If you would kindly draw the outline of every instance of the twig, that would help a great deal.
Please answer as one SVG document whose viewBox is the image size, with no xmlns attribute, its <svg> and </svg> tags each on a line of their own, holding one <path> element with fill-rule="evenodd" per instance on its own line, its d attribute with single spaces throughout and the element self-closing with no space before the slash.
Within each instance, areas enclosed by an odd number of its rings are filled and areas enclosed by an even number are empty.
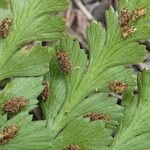
<svg viewBox="0 0 150 150">
<path fill-rule="evenodd" d="M 91 20 L 95 19 L 94 18 L 91 14 L 83 4 L 80 0 L 74 0 L 74 3 L 77 5 L 87 18 L 87 19 L 91 21 Z"/>
<path fill-rule="evenodd" d="M 145 69 L 148 70 L 149 68 L 146 64 L 142 63 L 140 63 L 139 66 L 141 70 Z"/>
</svg>

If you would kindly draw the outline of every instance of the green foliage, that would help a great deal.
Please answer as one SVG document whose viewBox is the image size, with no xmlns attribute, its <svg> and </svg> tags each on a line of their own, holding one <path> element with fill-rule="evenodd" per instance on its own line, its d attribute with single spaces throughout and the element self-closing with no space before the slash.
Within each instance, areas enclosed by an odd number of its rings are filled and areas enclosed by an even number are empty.
<svg viewBox="0 0 150 150">
<path fill-rule="evenodd" d="M 111 137 L 109 136 L 111 132 L 111 131 L 106 130 L 104 126 L 105 126 L 104 123 L 103 123 L 99 121 L 93 122 L 89 124 L 89 122 L 88 120 L 84 120 L 81 118 L 82 119 L 78 119 L 70 123 L 54 141 L 52 141 L 52 145 L 50 148 L 50 149 L 55 150 L 66 148 L 67 146 L 72 144 L 73 143 L 80 145 L 81 148 L 88 150 L 96 150 L 100 148 L 101 146 L 101 149 L 105 149 L 106 150 L 110 148 L 106 147 L 109 145 L 111 141 Z M 101 139 L 102 140 L 97 140 L 97 139 Z"/>
<path fill-rule="evenodd" d="M 124 150 L 129 149 L 127 150 L 139 149 L 148 150 L 150 146 L 150 144 L 148 141 L 150 137 L 150 123 L 149 125 L 150 119 L 150 110 L 149 112 L 150 106 L 150 98 L 149 100 L 150 92 L 150 72 L 145 70 L 143 72 L 138 75 L 138 83 L 139 95 L 135 97 L 131 92 L 127 93 L 124 97 L 122 106 L 125 108 L 124 113 L 125 115 L 121 122 L 119 130 L 112 147 L 113 150 Z"/>
<path fill-rule="evenodd" d="M 49 142 L 50 135 L 48 131 L 45 127 L 47 122 L 43 121 L 32 122 L 32 116 L 27 114 L 36 107 L 38 103 L 37 98 L 43 90 L 43 77 L 35 77 L 42 75 L 48 71 L 49 67 L 49 55 L 48 48 L 41 46 L 41 41 L 49 40 L 50 41 L 54 41 L 58 40 L 62 36 L 65 29 L 65 20 L 58 16 L 57 13 L 65 9 L 67 5 L 68 1 L 66 0 L 55 0 L 57 1 L 49 0 L 44 1 L 38 0 L 9 0 L 9 7 L 0 9 L 0 19 L 1 21 L 7 17 L 11 22 L 11 26 L 9 26 L 9 31 L 5 38 L 1 37 L 0 42 L 0 80 L 10 78 L 10 82 L 6 86 L 5 88 L 0 91 L 0 147 L 1 150 L 40 150 L 47 149 L 50 145 L 50 140 Z M 6 113 L 4 110 L 4 105 L 9 102 L 13 99 L 21 97 L 27 99 L 27 105 L 16 113 L 11 115 Z M 19 130 L 13 138 L 8 136 L 4 138 L 5 134 L 3 132 L 4 128 L 10 125 L 15 125 L 19 127 Z M 3 142 L 7 141 L 5 144 L 1 144 L 2 140 Z M 19 105 L 15 106 L 19 108 Z M 4 4 L 4 1 L 1 3 Z"/>
<path fill-rule="evenodd" d="M 13 80 L 9 83 L 7 85 L 0 93 L 0 100 L 1 98 L 0 105 L 2 106 L 7 102 L 14 98 L 19 97 L 23 97 L 27 99 L 28 103 L 24 110 L 25 111 L 34 109 L 37 106 L 35 105 L 39 102 L 36 99 L 38 95 L 42 92 L 43 88 L 42 83 L 42 78 L 40 77 L 38 78 L 17 78 Z M 1 114 L 4 114 L 4 111 L 2 110 L 3 106 L 1 109 Z"/>
<path fill-rule="evenodd" d="M 45 121 L 32 122 L 32 116 L 28 116 L 28 113 L 26 112 L 24 112 L 11 119 L 3 124 L 0 128 L 1 131 L 4 127 L 11 125 L 16 125 L 20 128 L 19 129 L 15 137 L 8 142 L 8 143 L 4 145 L 0 145 L 0 149 L 3 150 L 26 150 L 24 149 L 31 150 L 35 150 L 35 149 L 39 150 L 48 149 L 49 145 L 48 138 L 49 138 L 48 129 L 45 128 Z"/>
<path fill-rule="evenodd" d="M 137 42 L 140 39 L 147 39 L 147 34 L 143 36 L 143 28 L 137 28 L 137 32 L 133 33 L 133 35 L 126 38 L 122 37 L 118 18 L 118 14 L 111 8 L 106 14 L 107 26 L 107 30 L 103 28 L 100 24 L 95 21 L 94 20 L 87 29 L 87 36 L 89 47 L 89 53 L 90 59 L 88 60 L 82 49 L 81 50 L 79 45 L 73 38 L 69 37 L 62 38 L 62 39 L 59 45 L 57 45 L 55 49 L 56 53 L 52 53 L 52 58 L 50 62 L 50 72 L 46 75 L 48 76 L 47 80 L 50 86 L 51 95 L 46 103 L 41 104 L 44 115 L 47 120 L 47 126 L 51 129 L 51 133 L 52 143 L 58 143 L 56 144 L 52 144 L 52 149 L 60 149 L 68 145 L 76 144 L 86 149 L 106 149 L 108 148 L 106 143 L 105 148 L 100 144 L 100 138 L 93 138 L 92 134 L 87 136 L 87 142 L 89 137 L 91 139 L 91 143 L 89 147 L 87 147 L 88 143 L 84 143 L 81 141 L 85 138 L 83 133 L 82 137 L 78 138 L 79 134 L 75 132 L 80 130 L 84 125 L 80 127 L 76 125 L 74 126 L 73 125 L 72 122 L 77 123 L 79 118 L 83 119 L 85 115 L 91 112 L 97 112 L 101 114 L 104 114 L 109 117 L 109 121 L 98 131 L 101 132 L 104 130 L 109 130 L 115 127 L 118 123 L 123 114 L 123 108 L 116 104 L 116 100 L 114 98 L 110 98 L 105 92 L 109 92 L 108 85 L 111 81 L 118 80 L 127 83 L 129 87 L 128 90 L 133 90 L 136 83 L 133 73 L 132 69 L 125 68 L 126 65 L 139 63 L 145 59 L 145 53 L 146 55 L 145 47 Z M 72 67 L 71 72 L 67 74 L 63 72 L 57 59 L 57 52 L 61 50 L 69 57 Z M 93 147 L 95 145 L 94 142 L 99 142 L 99 148 Z M 77 142 L 74 138 L 70 137 L 70 132 L 72 131 L 71 136 L 77 137 Z M 71 131 L 66 129 L 72 126 L 74 127 Z M 62 138 L 64 141 L 59 146 L 59 140 L 60 142 Z M 144 31 L 145 32 L 149 30 L 149 25 Z M 103 120 L 98 122 L 104 122 Z M 92 125 L 89 123 L 89 127 Z M 143 23 L 144 18 L 141 22 Z M 140 36 L 142 33 L 142 37 Z"/>
<path fill-rule="evenodd" d="M 22 76 L 38 76 L 48 71 L 48 52 L 47 48 L 41 48 L 41 46 L 33 46 L 33 48 L 28 48 L 24 51 L 20 50 L 22 46 L 36 40 L 57 40 L 62 36 L 65 29 L 65 22 L 62 18 L 55 15 L 48 15 L 48 12 L 55 13 L 66 8 L 67 0 L 63 1 L 53 1 L 45 0 L 47 1 L 35 0 L 37 1 L 31 0 L 14 0 L 16 1 L 11 0 L 10 2 L 12 23 L 11 27 L 10 32 L 7 38 L 0 41 L 0 49 L 1 53 L 0 58 L 0 69 L 1 67 L 0 76 L 1 80 L 5 78 L 11 77 Z M 17 61 L 22 59 L 22 61 L 20 62 Z"/>
<path fill-rule="evenodd" d="M 119 14 L 112 8 L 106 12 L 106 29 L 100 23 L 93 21 L 87 28 L 87 39 L 89 47 L 89 58 L 85 52 L 73 37 L 65 36 L 64 35 L 66 21 L 56 14 L 67 7 L 68 0 L 9 0 L 10 9 L 0 9 L 3 13 L 0 18 L 10 17 L 12 21 L 9 32 L 7 37 L 0 39 L 0 80 L 10 78 L 10 81 L 5 88 L 0 91 L 0 140 L 3 140 L 3 129 L 9 125 L 16 125 L 20 128 L 15 135 L 5 144 L 0 144 L 0 150 L 48 150 L 66 150 L 67 146 L 77 145 L 84 150 L 126 150 L 141 149 L 148 150 L 150 146 L 148 139 L 150 138 L 149 129 L 149 120 L 150 116 L 149 111 L 150 106 L 149 101 L 150 72 L 145 70 L 139 74 L 137 82 L 133 70 L 126 66 L 130 64 L 135 64 L 144 61 L 146 53 L 144 45 L 139 45 L 138 41 L 142 39 L 148 39 L 150 34 L 150 27 L 146 22 L 150 16 L 149 12 L 150 8 L 146 0 L 140 1 L 120 0 L 120 11 L 127 8 L 132 11 L 142 6 L 146 8 L 147 12 L 145 16 L 140 18 L 134 23 L 136 30 L 133 34 L 123 38 L 119 21 Z M 45 101 L 40 100 L 40 105 L 45 121 L 40 121 L 32 122 L 32 116 L 27 113 L 34 109 L 38 103 L 37 98 L 44 88 L 43 81 L 48 83 L 49 93 L 48 99 Z M 119 81 L 128 85 L 128 91 L 121 93 L 124 97 L 121 106 L 117 104 L 117 99 L 109 95 L 110 90 L 108 85 L 113 81 Z M 27 105 L 16 113 L 11 116 L 4 111 L 4 104 L 17 97 L 23 97 L 27 99 Z M 41 47 L 41 41 L 59 41 L 51 47 Z M 138 96 L 132 95 L 137 83 L 138 84 Z M 90 115 L 96 113 L 99 117 L 92 120 Z M 62 58 L 58 58 L 59 51 L 63 54 Z M 115 131 L 115 138 L 112 137 L 112 131 Z M 68 68 L 70 71 L 63 71 Z M 38 77 L 44 75 L 44 77 Z"/>
<path fill-rule="evenodd" d="M 0 3 L 0 20 L 1 20 L 7 16 L 10 16 L 10 9 L 7 8 L 9 8 L 8 1 L 6 0 L 1 0 Z"/>
<path fill-rule="evenodd" d="M 8 1 L 6 0 L 1 0 L 0 3 L 0 8 L 7 8 L 8 6 Z"/>
</svg>

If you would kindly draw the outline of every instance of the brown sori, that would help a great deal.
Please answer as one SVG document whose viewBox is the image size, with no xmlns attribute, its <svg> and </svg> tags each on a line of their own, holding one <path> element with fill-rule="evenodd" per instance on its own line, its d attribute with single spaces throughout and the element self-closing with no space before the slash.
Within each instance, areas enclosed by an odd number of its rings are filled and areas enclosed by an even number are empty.
<svg viewBox="0 0 150 150">
<path fill-rule="evenodd" d="M 147 13 L 147 11 L 145 7 L 141 7 L 139 8 L 135 9 L 137 10 L 133 10 L 130 17 L 131 21 L 135 21 L 139 18 L 145 16 Z"/>
<path fill-rule="evenodd" d="M 84 150 L 82 148 L 77 145 L 70 145 L 63 150 Z"/>
<path fill-rule="evenodd" d="M 111 91 L 117 93 L 117 94 L 121 94 L 127 91 L 128 89 L 128 85 L 127 84 L 120 81 L 112 81 L 111 84 L 110 82 L 108 86 Z"/>
<path fill-rule="evenodd" d="M 122 36 L 125 38 L 131 35 L 136 31 L 136 27 L 132 25 L 126 25 L 121 28 L 122 32 Z"/>
<path fill-rule="evenodd" d="M 43 82 L 43 85 L 45 85 L 44 89 L 40 95 L 38 97 L 39 100 L 46 101 L 48 98 L 50 94 L 49 91 L 49 87 L 47 82 Z"/>
<path fill-rule="evenodd" d="M 8 143 L 11 139 L 15 137 L 19 129 L 20 128 L 16 125 L 11 125 L 4 127 L 3 132 L 3 134 L 1 138 L 0 139 L 0 144 L 4 144 Z"/>
<path fill-rule="evenodd" d="M 90 119 L 90 121 L 103 120 L 104 122 L 108 122 L 109 121 L 109 117 L 103 114 L 101 114 L 97 112 L 91 112 L 86 115 L 85 116 L 85 117 L 89 117 Z"/>
<path fill-rule="evenodd" d="M 0 38 L 6 38 L 9 32 L 11 24 L 12 24 L 12 20 L 11 19 L 7 17 L 8 18 L 3 19 L 0 23 Z"/>
<path fill-rule="evenodd" d="M 19 97 L 12 99 L 4 104 L 3 107 L 3 109 L 6 113 L 11 114 L 16 114 L 18 112 L 27 105 L 28 102 L 27 99 L 26 99 L 23 97 Z"/>
<path fill-rule="evenodd" d="M 61 69 L 63 72 L 67 74 L 70 73 L 70 72 L 72 68 L 72 64 L 67 54 L 63 51 L 58 51 L 57 54 L 58 61 Z"/>
<path fill-rule="evenodd" d="M 128 9 L 127 8 L 123 10 L 122 9 L 119 19 L 121 27 L 122 26 L 127 25 L 130 19 L 130 13 Z"/>
</svg>

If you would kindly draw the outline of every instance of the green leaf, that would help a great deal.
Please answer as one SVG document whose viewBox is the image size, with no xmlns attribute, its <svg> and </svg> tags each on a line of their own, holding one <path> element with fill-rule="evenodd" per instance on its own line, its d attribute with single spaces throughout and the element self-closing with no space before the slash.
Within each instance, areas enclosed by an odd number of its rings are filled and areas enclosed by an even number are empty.
<svg viewBox="0 0 150 150">
<path fill-rule="evenodd" d="M 45 36 L 44 38 L 46 38 L 46 34 L 48 39 L 49 38 L 51 34 L 57 33 L 61 33 L 63 32 L 65 27 L 65 23 L 62 18 L 59 17 L 54 15 L 52 16 L 51 16 L 46 13 L 51 12 L 57 12 L 66 8 L 67 4 L 67 0 L 64 0 L 63 4 L 62 5 L 62 1 L 58 1 L 58 0 L 54 2 L 51 0 L 50 1 L 48 0 L 44 1 L 38 0 L 36 2 L 33 0 L 25 0 L 19 1 L 21 0 L 14 0 L 16 1 L 11 1 L 12 10 L 13 18 L 13 30 L 14 30 L 12 34 L 15 33 L 14 37 L 15 36 L 17 38 L 19 43 L 17 44 L 23 44 L 21 43 L 33 40 L 36 40 Z M 22 33 L 21 35 L 16 33 Z"/>
<path fill-rule="evenodd" d="M 68 57 L 69 55 L 70 62 L 71 60 L 71 64 L 72 66 L 71 71 L 66 77 L 67 83 L 69 87 L 68 86 L 68 90 L 70 88 L 71 90 L 75 90 L 79 83 L 82 78 L 83 74 L 85 70 L 85 68 L 87 64 L 87 56 L 85 54 L 84 50 L 80 48 L 80 46 L 78 42 L 75 42 L 73 38 L 69 37 L 62 39 L 60 45 L 59 49 L 57 50 L 63 50 Z"/>
<path fill-rule="evenodd" d="M 118 124 L 118 122 L 123 115 L 122 112 L 123 108 L 118 105 L 116 105 L 117 102 L 115 98 L 109 97 L 108 94 L 104 93 L 98 93 L 91 96 L 89 97 L 84 100 L 68 115 L 68 118 L 84 117 L 86 115 L 90 112 L 97 112 L 97 113 L 106 115 L 109 119 L 108 124 L 112 126 L 113 127 Z"/>
<path fill-rule="evenodd" d="M 96 112 L 105 115 L 109 117 L 108 128 L 112 128 L 115 127 L 122 116 L 122 108 L 116 104 L 118 102 L 113 98 L 109 98 L 107 94 L 98 94 L 92 93 L 95 95 L 89 96 L 86 100 L 85 98 L 81 99 L 78 95 L 75 95 L 78 89 L 78 85 L 81 81 L 83 77 L 86 70 L 86 56 L 83 52 L 79 47 L 78 43 L 69 37 L 70 38 L 62 39 L 60 46 L 56 47 L 56 52 L 59 50 L 64 50 L 65 54 L 68 55 L 72 64 L 72 69 L 70 74 L 64 74 L 59 65 L 55 52 L 51 53 L 52 58 L 50 62 L 50 70 L 46 77 L 49 84 L 50 97 L 47 101 L 41 104 L 44 115 L 47 120 L 47 127 L 51 129 L 51 137 L 57 136 L 64 127 L 68 126 L 69 122 L 70 122 L 79 117 L 83 117 L 91 112 Z M 132 87 L 135 83 L 130 79 L 134 79 L 126 75 L 133 75 L 132 71 L 119 66 L 120 75 L 120 79 L 122 78 L 131 81 Z M 119 78 L 119 75 L 115 75 L 109 79 Z M 103 84 L 103 88 L 107 89 L 106 84 Z M 76 106 L 72 110 L 68 110 L 73 107 L 71 106 Z M 80 88 L 81 93 L 84 89 L 84 87 L 82 91 Z M 123 73 L 120 72 L 123 70 Z M 92 92 L 93 88 L 92 90 L 89 92 Z"/>
<path fill-rule="evenodd" d="M 1 76 L 8 77 L 6 78 L 11 77 L 28 76 L 38 76 L 43 74 L 48 71 L 49 66 L 48 63 L 49 54 L 48 53 L 47 48 L 40 46 L 36 46 L 29 50 L 21 50 L 19 51 L 11 57 L 11 58 L 4 66 L 1 70 Z"/>
<path fill-rule="evenodd" d="M 105 127 L 104 123 L 100 122 L 102 121 L 97 121 L 89 123 L 89 121 L 81 118 L 82 119 L 78 119 L 70 123 L 56 138 L 52 141 L 50 149 L 53 150 L 60 150 L 65 148 L 69 146 L 70 145 L 77 145 L 82 148 L 88 150 L 96 150 L 100 148 L 102 149 L 109 150 L 108 145 L 110 144 L 111 140 L 110 134 L 110 130 L 106 130 Z"/>
<path fill-rule="evenodd" d="M 122 9 L 126 8 L 133 9 L 143 6 L 144 6 L 149 9 L 150 9 L 150 6 L 146 4 L 149 4 L 147 0 L 143 0 L 141 1 L 137 0 L 131 1 L 133 0 L 119 0 L 121 10 Z M 150 15 L 150 14 L 146 14 L 149 15 Z"/>
<path fill-rule="evenodd" d="M 0 8 L 0 20 L 4 19 L 6 17 L 10 17 L 11 15 L 10 16 L 10 11 L 11 10 L 7 9 Z"/>
<path fill-rule="evenodd" d="M 3 150 L 36 150 L 44 150 L 48 149 L 49 145 L 49 143 L 48 141 L 50 136 L 48 131 L 45 127 L 45 121 L 42 121 L 32 122 L 32 117 L 27 115 L 29 114 L 25 112 L 24 112 L 11 119 L 1 126 L 0 131 L 2 131 L 4 127 L 6 127 L 10 125 L 16 125 L 20 128 L 19 129 L 17 133 L 14 138 L 10 139 L 11 140 L 7 143 L 3 145 L 0 145 L 0 149 Z"/>
<path fill-rule="evenodd" d="M 47 121 L 48 126 L 52 126 L 53 123 L 56 118 L 59 111 L 65 100 L 66 92 L 66 87 L 64 79 L 64 75 L 63 74 L 58 66 L 57 60 L 55 56 L 52 55 L 52 57 L 50 61 L 50 69 L 49 73 L 47 73 L 46 77 L 48 78 L 46 79 L 50 86 L 49 88 L 50 94 L 49 92 L 50 96 L 49 98 L 46 102 L 42 103 L 41 104 L 42 109 L 45 119 L 48 119 L 48 123 Z"/>
<path fill-rule="evenodd" d="M 29 111 L 35 108 L 37 103 L 38 103 L 37 99 L 36 99 L 40 93 L 41 93 L 43 89 L 42 82 L 42 78 L 40 77 L 36 78 L 18 78 L 14 79 L 9 83 L 7 85 L 0 93 L 0 101 L 1 111 L 2 111 L 3 105 L 4 104 L 14 98 L 19 97 L 23 97 L 27 99 L 28 103 L 27 106 L 21 111 Z M 5 112 L 1 112 L 2 113 L 0 114 L 4 113 Z"/>
<path fill-rule="evenodd" d="M 11 15 L 10 9 L 9 8 L 8 1 L 6 0 L 1 0 L 0 3 L 0 20 L 4 19 L 6 17 L 10 17 Z"/>
<path fill-rule="evenodd" d="M 8 1 L 6 0 L 1 0 L 0 3 L 0 8 L 5 8 L 5 10 L 8 6 Z"/>
<path fill-rule="evenodd" d="M 118 134 L 117 135 L 115 138 L 114 143 L 113 143 L 111 148 L 114 150 L 126 150 L 126 149 L 130 150 L 137 149 L 141 149 L 148 150 L 150 146 L 149 140 L 150 136 L 150 123 L 149 125 L 150 119 L 150 110 L 149 112 L 150 106 L 150 99 L 149 101 L 150 95 L 150 91 L 149 93 L 150 87 L 150 72 L 145 70 L 143 72 L 138 75 L 138 85 L 139 93 L 137 97 L 133 96 L 133 94 L 129 93 L 126 94 L 123 100 L 123 106 L 125 107 L 125 111 L 124 113 L 125 115 L 121 122 Z"/>
<path fill-rule="evenodd" d="M 107 32 L 105 30 L 105 34 L 100 32 L 104 32 L 104 28 L 103 30 L 100 28 L 103 28 L 97 24 L 99 23 L 94 22 L 88 27 L 87 32 L 89 44 L 91 59 L 93 62 L 90 63 L 94 64 L 90 67 L 94 69 L 97 67 L 102 68 L 97 71 L 101 71 L 104 68 L 114 67 L 115 66 L 124 65 L 132 63 L 138 63 L 138 62 L 143 60 L 143 56 L 145 55 L 144 47 L 140 45 L 135 41 L 130 43 L 125 40 L 122 39 L 120 29 L 119 31 L 118 15 L 112 9 L 109 11 L 107 11 L 106 16 L 108 21 L 107 26 L 108 27 Z M 98 39 L 104 39 L 99 41 L 98 42 L 97 38 L 99 36 L 101 37 Z M 95 44 L 99 44 L 100 45 L 95 45 Z M 114 26 L 111 25 L 113 24 Z M 125 58 L 127 59 L 122 59 Z"/>
<path fill-rule="evenodd" d="M 0 127 L 7 122 L 7 115 L 2 115 L 4 116 L 0 116 Z"/>
<path fill-rule="evenodd" d="M 116 80 L 128 84 L 128 90 L 133 90 L 136 84 L 134 73 L 131 69 L 125 67 L 130 64 L 134 64 L 143 61 L 146 53 L 144 46 L 138 44 L 137 39 L 128 40 L 132 37 L 124 38 L 121 35 L 118 14 L 111 8 L 106 14 L 106 20 L 107 29 L 104 29 L 100 24 L 95 21 L 93 21 L 87 29 L 87 36 L 89 47 L 89 61 L 86 55 L 80 47 L 79 45 L 73 38 L 69 37 L 62 38 L 60 43 L 56 47 L 52 57 L 53 58 L 50 62 L 50 75 L 48 74 L 46 78 L 49 83 L 49 90 L 52 91 L 50 96 L 46 103 L 41 103 L 43 112 L 44 110 L 44 115 L 47 121 L 47 127 L 51 129 L 51 141 L 55 141 L 55 137 L 65 138 L 65 134 L 61 133 L 69 126 L 70 122 L 75 122 L 78 117 L 83 118 L 87 114 L 95 111 L 101 114 L 104 114 L 110 118 L 108 123 L 105 122 L 106 128 L 115 128 L 122 116 L 122 107 L 118 106 L 116 100 L 109 97 L 105 92 L 111 91 L 108 89 L 109 83 Z M 72 66 L 68 72 L 63 71 L 63 67 L 68 67 Z M 63 58 L 58 58 L 58 53 L 59 51 L 63 52 Z M 73 131 L 79 128 L 85 128 L 80 125 L 82 127 L 75 128 Z M 58 144 L 56 144 L 56 149 L 59 149 Z M 99 95 L 98 92 L 103 92 Z M 59 147 L 62 148 L 63 144 Z"/>
<path fill-rule="evenodd" d="M 11 0 L 9 3 L 11 7 L 11 14 L 12 24 L 9 31 L 7 38 L 3 39 L 0 40 L 0 68 L 2 68 L 0 74 L 0 80 L 12 76 L 37 76 L 43 74 L 47 72 L 47 59 L 46 57 L 48 49 L 33 45 L 33 48 L 29 56 L 27 58 L 27 53 L 23 55 L 23 53 L 19 51 L 23 46 L 31 42 L 38 40 L 38 41 L 51 40 L 57 40 L 62 36 L 65 29 L 65 20 L 55 14 L 62 10 L 66 8 L 68 1 L 68 0 L 55 1 L 49 0 L 44 1 L 38 0 L 37 1 L 31 0 L 14 0 L 16 1 Z M 12 63 L 16 64 L 14 66 L 17 70 L 14 70 L 14 73 L 10 68 L 10 64 L 13 64 Z M 19 61 L 23 58 L 22 62 L 17 62 L 19 59 Z M 26 64 L 21 64 L 22 63 L 27 63 L 27 64 L 28 65 L 24 66 L 22 66 Z M 32 63 L 32 59 L 34 60 Z"/>
<path fill-rule="evenodd" d="M 101 74 L 100 76 L 101 78 L 98 77 L 97 79 L 96 76 L 93 84 L 93 88 L 92 86 L 91 89 L 92 91 L 92 87 L 94 90 L 94 87 L 98 87 L 98 88 L 100 92 L 103 91 L 109 91 L 108 87 L 105 85 L 107 85 L 111 82 L 116 80 L 121 81 L 128 84 L 128 89 L 133 89 L 134 85 L 135 87 L 136 80 L 136 76 L 134 75 L 134 71 L 131 69 L 126 67 L 120 66 L 116 66 L 118 67 L 114 67 L 107 70 L 102 73 Z M 90 90 L 90 87 L 89 88 Z"/>
</svg>

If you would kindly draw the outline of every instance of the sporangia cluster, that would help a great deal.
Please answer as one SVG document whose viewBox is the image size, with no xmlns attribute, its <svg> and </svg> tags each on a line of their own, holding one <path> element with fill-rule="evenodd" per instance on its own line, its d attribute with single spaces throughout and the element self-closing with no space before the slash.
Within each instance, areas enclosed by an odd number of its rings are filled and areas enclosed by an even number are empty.
<svg viewBox="0 0 150 150">
<path fill-rule="evenodd" d="M 85 117 L 89 117 L 90 119 L 90 121 L 103 120 L 105 123 L 109 121 L 109 117 L 103 114 L 101 114 L 97 112 L 91 112 L 86 115 L 85 116 Z"/>
<path fill-rule="evenodd" d="M 57 56 L 59 64 L 59 65 L 62 71 L 67 74 L 71 72 L 72 66 L 72 64 L 68 55 L 63 51 L 59 51 L 57 52 Z"/>
<path fill-rule="evenodd" d="M 120 81 L 113 81 L 111 82 L 110 82 L 108 86 L 111 91 L 117 94 L 121 94 L 127 91 L 128 89 L 128 84 L 124 83 Z"/>
<path fill-rule="evenodd" d="M 12 25 L 12 21 L 10 17 L 9 19 L 8 17 L 4 19 L 0 22 L 0 38 L 6 38 L 10 30 L 10 26 Z"/>
<path fill-rule="evenodd" d="M 43 82 L 44 88 L 42 92 L 38 97 L 39 100 L 46 101 L 49 97 L 50 93 L 48 83 L 47 82 Z"/>
<path fill-rule="evenodd" d="M 144 17 L 147 13 L 147 11 L 145 7 L 140 7 L 132 11 L 129 11 L 126 7 L 123 11 L 122 9 L 119 19 L 121 28 L 122 36 L 125 38 L 133 34 L 136 30 L 136 28 L 134 24 L 136 20 L 137 21 L 140 17 Z"/>
<path fill-rule="evenodd" d="M 0 144 L 7 144 L 10 140 L 14 138 L 19 130 L 19 127 L 16 125 L 10 125 L 3 128 L 3 134 L 0 138 Z"/>
<path fill-rule="evenodd" d="M 19 112 L 20 110 L 26 106 L 27 106 L 28 102 L 27 99 L 26 99 L 23 97 L 18 97 L 14 98 L 10 100 L 3 105 L 3 109 L 6 113 L 11 114 L 15 114 Z"/>
</svg>

